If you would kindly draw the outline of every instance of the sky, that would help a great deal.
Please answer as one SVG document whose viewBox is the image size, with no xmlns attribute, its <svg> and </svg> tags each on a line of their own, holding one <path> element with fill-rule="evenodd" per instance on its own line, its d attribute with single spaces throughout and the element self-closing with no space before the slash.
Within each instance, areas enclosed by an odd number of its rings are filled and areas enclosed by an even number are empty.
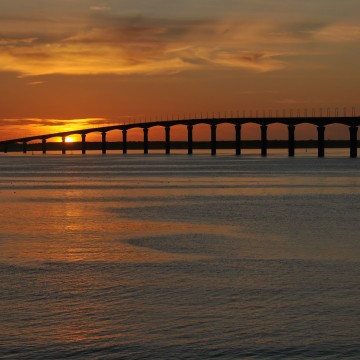
<svg viewBox="0 0 360 360">
<path fill-rule="evenodd" d="M 115 0 L 0 0 L 0 140 L 48 133 L 162 118 L 197 117 L 215 114 L 230 115 L 282 111 L 296 112 L 328 110 L 351 113 L 353 108 L 360 114 L 360 0 Z M 332 124 L 327 130 L 327 138 L 348 138 L 348 128 Z M 308 139 L 317 137 L 315 126 L 302 125 L 297 128 L 297 138 Z M 286 138 L 286 126 L 273 124 L 269 129 L 269 137 L 275 139 Z M 244 138 L 252 139 L 259 138 L 260 131 L 256 125 L 244 125 L 243 130 Z M 225 125 L 219 128 L 219 139 L 232 139 L 233 128 Z M 210 130 L 203 126 L 195 131 L 195 139 L 208 139 Z M 178 127 L 172 133 L 172 139 L 185 139 L 185 129 Z M 163 139 L 163 129 L 154 129 L 150 134 L 150 139 Z M 135 129 L 130 138 L 136 140 L 142 135 Z M 113 133 L 109 139 L 120 137 L 120 133 Z"/>
</svg>

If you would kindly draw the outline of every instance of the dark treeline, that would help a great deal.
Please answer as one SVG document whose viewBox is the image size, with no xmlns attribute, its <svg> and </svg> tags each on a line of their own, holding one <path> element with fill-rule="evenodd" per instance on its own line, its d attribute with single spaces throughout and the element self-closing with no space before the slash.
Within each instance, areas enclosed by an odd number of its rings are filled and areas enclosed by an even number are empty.
<svg viewBox="0 0 360 360">
<path fill-rule="evenodd" d="M 346 148 L 350 145 L 348 140 L 327 140 L 324 145 L 328 148 Z M 269 140 L 267 144 L 268 148 L 273 149 L 284 149 L 288 147 L 288 140 Z M 303 140 L 299 141 L 296 141 L 296 148 L 317 148 L 318 144 L 317 140 Z M 258 140 L 244 140 L 242 143 L 242 149 L 254 149 L 261 148 L 261 142 Z M 217 141 L 217 149 L 235 149 L 235 141 Z M 165 149 L 165 141 L 149 141 L 149 149 L 158 150 Z M 48 151 L 61 151 L 62 147 L 62 142 L 48 142 L 46 146 Z M 171 141 L 171 149 L 187 149 L 188 144 L 187 141 Z M 204 141 L 202 142 L 193 142 L 193 149 L 210 149 L 212 144 L 208 141 Z M 102 150 L 102 142 L 86 142 L 86 150 Z M 139 141 L 140 142 L 128 142 L 127 145 L 128 150 L 143 150 L 143 142 Z M 66 149 L 70 151 L 73 150 L 82 150 L 82 142 L 74 142 L 72 143 L 66 143 Z M 122 150 L 122 142 L 107 142 L 106 147 L 109 150 Z M 42 151 L 42 143 L 27 143 L 27 151 Z M 8 144 L 8 151 L 17 152 L 22 152 L 23 148 L 23 144 Z"/>
</svg>

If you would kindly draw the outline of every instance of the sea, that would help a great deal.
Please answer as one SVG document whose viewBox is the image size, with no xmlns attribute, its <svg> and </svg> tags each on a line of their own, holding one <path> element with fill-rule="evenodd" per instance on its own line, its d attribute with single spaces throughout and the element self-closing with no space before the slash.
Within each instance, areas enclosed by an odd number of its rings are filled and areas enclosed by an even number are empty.
<svg viewBox="0 0 360 360">
<path fill-rule="evenodd" d="M 0 359 L 190 359 L 360 359 L 360 159 L 349 159 L 348 150 L 330 149 L 324 158 L 318 158 L 313 150 L 303 149 L 293 158 L 288 158 L 285 150 L 272 150 L 268 157 L 261 157 L 258 150 L 248 150 L 238 157 L 226 150 L 213 157 L 204 151 L 190 155 L 179 152 L 167 156 L 161 153 L 143 154 L 98 153 L 38 154 L 0 154 Z"/>
</svg>

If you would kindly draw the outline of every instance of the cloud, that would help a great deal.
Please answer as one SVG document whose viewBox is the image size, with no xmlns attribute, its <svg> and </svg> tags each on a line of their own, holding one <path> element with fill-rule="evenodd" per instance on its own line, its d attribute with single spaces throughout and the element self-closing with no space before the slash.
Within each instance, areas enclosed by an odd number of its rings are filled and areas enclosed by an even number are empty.
<svg viewBox="0 0 360 360">
<path fill-rule="evenodd" d="M 313 33 L 314 38 L 320 41 L 335 42 L 345 42 L 360 41 L 360 25 L 356 24 L 331 24 L 326 26 L 319 30 L 314 32 Z"/>
<path fill-rule="evenodd" d="M 27 84 L 27 85 L 34 86 L 41 85 L 45 83 L 44 81 L 33 81 L 28 83 Z"/>
<path fill-rule="evenodd" d="M 107 11 L 111 10 L 111 7 L 110 6 L 102 5 L 94 5 L 90 7 L 90 10 L 93 11 L 100 12 Z"/>
<path fill-rule="evenodd" d="M 0 38 L 0 48 L 6 46 L 27 45 L 32 43 L 37 39 L 33 37 L 34 38 Z"/>
<path fill-rule="evenodd" d="M 115 74 L 119 75 L 142 74 L 172 74 L 187 70 L 234 68 L 260 72 L 274 71 L 286 68 L 288 59 L 299 54 L 307 54 L 304 45 L 324 41 L 346 41 L 360 39 L 360 29 L 356 26 L 339 26 L 317 22 L 295 22 L 276 23 L 269 21 L 257 22 L 214 19 L 160 19 L 137 16 L 122 17 L 103 11 L 107 9 L 107 5 L 94 5 L 88 22 L 80 22 L 76 27 L 72 21 L 71 26 L 61 33 L 58 26 L 53 32 L 41 33 L 20 33 L 0 38 L 0 67 L 2 71 L 16 72 L 23 76 L 36 76 L 56 74 L 79 75 Z"/>
<path fill-rule="evenodd" d="M 29 126 L 33 128 L 43 127 L 50 128 L 58 128 L 58 127 L 62 129 L 67 127 L 70 128 L 74 128 L 78 129 L 91 127 L 94 126 L 103 126 L 104 124 L 109 125 L 113 124 L 113 120 L 111 120 L 104 118 L 91 118 L 69 119 L 59 119 L 37 118 L 20 118 L 18 119 L 7 118 L 3 119 L 0 119 L 0 124 L 10 127 Z"/>
<path fill-rule="evenodd" d="M 282 99 L 275 101 L 275 103 L 285 105 L 293 105 L 302 104 L 306 103 L 306 101 L 290 98 L 285 98 L 287 99 Z"/>
<path fill-rule="evenodd" d="M 72 75 L 95 74 L 138 74 L 175 73 L 186 70 L 221 67 L 231 67 L 247 69 L 258 71 L 269 71 L 281 68 L 283 64 L 277 58 L 278 54 L 265 50 L 261 51 L 241 50 L 237 46 L 246 47 L 246 43 L 236 44 L 233 37 L 233 32 L 238 30 L 230 24 L 213 20 L 187 20 L 147 19 L 140 17 L 122 18 L 102 15 L 95 17 L 91 27 L 80 30 L 70 35 L 66 34 L 61 38 L 58 34 L 49 34 L 18 39 L 7 38 L 0 50 L 0 63 L 2 71 L 15 71 L 24 76 L 33 76 L 53 74 L 68 74 Z"/>
<path fill-rule="evenodd" d="M 222 51 L 216 56 L 214 60 L 217 64 L 235 67 L 240 67 L 252 69 L 262 72 L 278 70 L 285 67 L 285 63 L 277 58 L 282 55 L 280 54 L 268 52 L 239 52 L 234 49 L 229 51 Z"/>
</svg>

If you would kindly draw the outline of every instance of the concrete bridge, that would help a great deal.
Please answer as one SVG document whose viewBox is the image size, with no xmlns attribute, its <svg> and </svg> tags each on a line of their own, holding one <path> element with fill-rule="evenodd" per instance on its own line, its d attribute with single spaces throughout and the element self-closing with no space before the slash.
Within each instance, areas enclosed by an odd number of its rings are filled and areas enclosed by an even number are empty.
<svg viewBox="0 0 360 360">
<path fill-rule="evenodd" d="M 261 155 L 266 156 L 268 147 L 267 132 L 269 125 L 277 123 L 287 125 L 288 129 L 288 155 L 291 157 L 295 156 L 295 140 L 296 126 L 300 124 L 311 124 L 317 127 L 318 139 L 318 157 L 325 157 L 325 138 L 326 126 L 333 124 L 341 124 L 348 127 L 349 131 L 349 145 L 350 157 L 356 158 L 358 153 L 358 141 L 357 136 L 360 123 L 360 116 L 312 117 L 302 117 L 272 117 L 268 118 L 252 117 L 245 118 L 233 117 L 223 117 L 202 119 L 170 120 L 146 122 L 131 124 L 126 124 L 56 133 L 42 135 L 8 140 L 0 142 L 0 149 L 2 148 L 4 153 L 7 153 L 9 145 L 17 143 L 23 144 L 23 153 L 27 153 L 27 143 L 34 141 L 42 141 L 42 153 L 46 155 L 47 147 L 47 139 L 60 137 L 62 140 L 62 153 L 66 155 L 66 137 L 73 135 L 81 135 L 82 139 L 82 153 L 86 155 L 86 137 L 88 134 L 98 132 L 102 134 L 102 153 L 106 155 L 107 147 L 106 137 L 108 132 L 116 130 L 122 131 L 123 154 L 127 154 L 127 135 L 128 131 L 135 128 L 139 128 L 143 129 L 143 148 L 144 154 L 148 153 L 149 144 L 148 137 L 149 130 L 154 127 L 159 126 L 164 128 L 165 148 L 165 153 L 170 155 L 171 147 L 171 127 L 178 125 L 182 125 L 187 127 L 188 142 L 188 155 L 193 153 L 193 127 L 200 124 L 208 124 L 211 130 L 211 154 L 216 156 L 217 148 L 217 125 L 226 123 L 234 125 L 235 151 L 235 155 L 240 155 L 242 148 L 242 139 L 241 135 L 242 125 L 252 123 L 259 125 L 261 132 Z"/>
</svg>

